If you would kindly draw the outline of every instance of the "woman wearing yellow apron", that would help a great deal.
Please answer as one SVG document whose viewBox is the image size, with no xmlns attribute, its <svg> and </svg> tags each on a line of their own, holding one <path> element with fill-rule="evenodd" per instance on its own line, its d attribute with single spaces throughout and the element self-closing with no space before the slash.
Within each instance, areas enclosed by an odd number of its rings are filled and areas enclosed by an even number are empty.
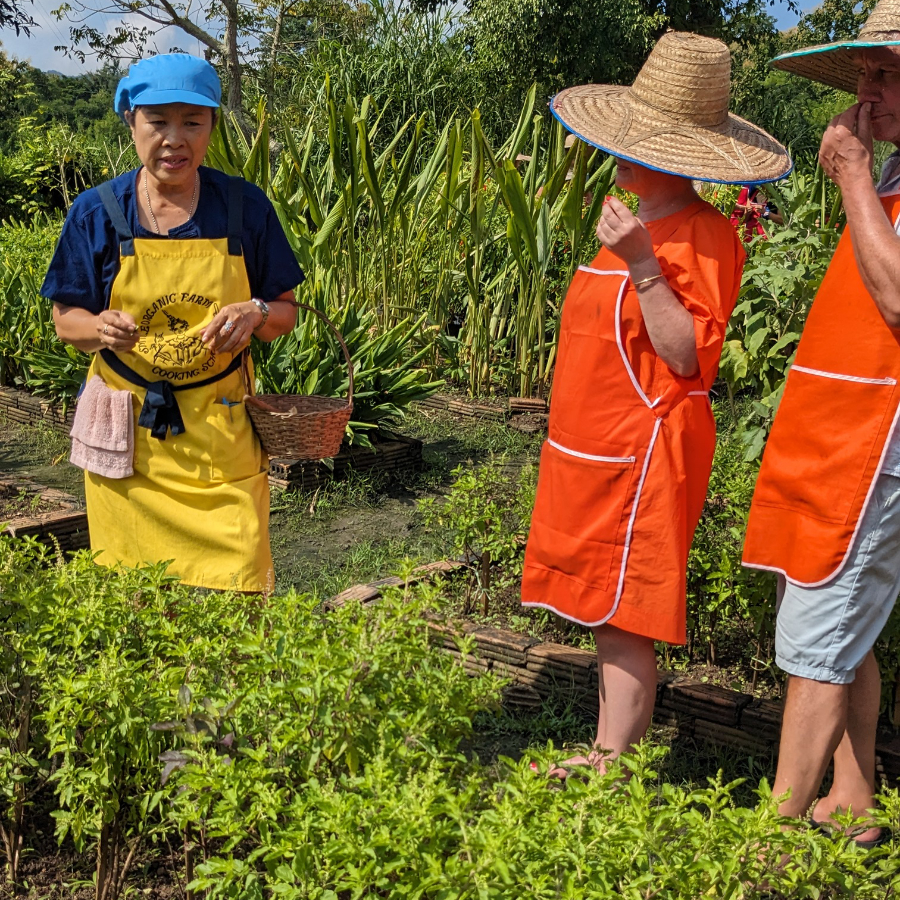
<svg viewBox="0 0 900 900">
<path fill-rule="evenodd" d="M 70 211 L 41 292 L 54 302 L 54 318 L 60 339 L 94 354 L 73 432 L 86 468 L 86 493 L 91 543 L 100 564 L 138 566 L 171 559 L 169 570 L 184 583 L 216 589 L 265 592 L 275 586 L 268 532 L 269 498 L 266 461 L 241 399 L 252 386 L 245 351 L 252 336 L 269 342 L 294 327 L 293 289 L 303 277 L 270 203 L 256 187 L 202 166 L 222 91 L 210 64 L 186 54 L 167 54 L 138 62 L 117 87 L 116 109 L 130 127 L 142 167 L 78 196 Z M 124 470 L 115 456 L 128 439 Z M 124 397 L 126 416 L 115 419 Z"/>
</svg>

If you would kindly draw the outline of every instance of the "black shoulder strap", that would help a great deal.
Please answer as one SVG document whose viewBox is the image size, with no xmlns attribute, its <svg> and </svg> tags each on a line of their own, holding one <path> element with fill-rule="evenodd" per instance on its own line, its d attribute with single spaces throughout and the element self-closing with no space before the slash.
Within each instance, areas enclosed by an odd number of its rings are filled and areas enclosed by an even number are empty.
<svg viewBox="0 0 900 900">
<path fill-rule="evenodd" d="M 227 231 L 229 255 L 242 256 L 243 210 L 243 179 L 239 177 L 230 177 L 228 191 L 228 227 Z"/>
<path fill-rule="evenodd" d="M 115 196 L 109 182 L 104 182 L 97 187 L 98 194 L 114 227 L 120 242 L 121 255 L 126 256 L 134 255 L 134 237 L 119 202 Z"/>
</svg>

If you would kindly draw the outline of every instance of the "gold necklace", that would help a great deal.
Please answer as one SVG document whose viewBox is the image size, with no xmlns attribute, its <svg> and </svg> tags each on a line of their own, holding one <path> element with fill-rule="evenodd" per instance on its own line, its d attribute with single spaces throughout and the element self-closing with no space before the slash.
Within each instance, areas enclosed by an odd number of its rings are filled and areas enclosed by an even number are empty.
<svg viewBox="0 0 900 900">
<path fill-rule="evenodd" d="M 144 167 L 144 177 L 143 182 L 148 212 L 156 235 L 161 233 L 155 216 L 152 207 L 148 187 L 147 171 Z M 190 206 L 188 214 L 188 221 L 193 217 L 195 210 L 195 206 L 199 185 L 199 173 L 195 171 L 195 182 Z"/>
</svg>

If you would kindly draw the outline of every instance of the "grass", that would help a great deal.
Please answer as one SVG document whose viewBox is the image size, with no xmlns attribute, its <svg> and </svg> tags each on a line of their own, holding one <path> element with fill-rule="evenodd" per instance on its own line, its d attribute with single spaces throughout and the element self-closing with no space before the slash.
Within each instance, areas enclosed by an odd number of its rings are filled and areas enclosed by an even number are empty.
<svg viewBox="0 0 900 900">
<path fill-rule="evenodd" d="M 292 586 L 328 598 L 354 584 L 372 581 L 398 572 L 409 559 L 423 563 L 446 557 L 449 552 L 440 535 L 425 533 L 418 510 L 418 500 L 443 495 L 453 483 L 452 469 L 468 460 L 479 465 L 499 453 L 507 454 L 511 468 L 537 457 L 542 438 L 517 432 L 499 422 L 462 420 L 445 411 L 412 408 L 397 430 L 425 441 L 423 472 L 394 481 L 381 473 L 352 474 L 345 480 L 329 483 L 311 492 L 272 492 L 271 534 L 280 590 Z"/>
<path fill-rule="evenodd" d="M 0 424 L 3 430 L 3 442 L 15 442 L 20 445 L 23 454 L 30 454 L 36 462 L 51 463 L 56 464 L 70 450 L 70 439 L 63 433 L 42 422 L 35 425 L 28 425 L 12 421 L 4 413 L 0 411 Z"/>
<path fill-rule="evenodd" d="M 289 585 L 302 586 L 302 590 L 310 592 L 323 601 L 354 585 L 378 580 L 400 570 L 407 564 L 418 565 L 434 559 L 426 546 L 414 540 L 387 539 L 383 540 L 368 540 L 357 544 L 339 559 L 324 562 L 302 559 L 278 568 L 278 581 Z"/>
<path fill-rule="evenodd" d="M 67 461 L 71 442 L 66 435 L 42 423 L 38 425 L 27 425 L 11 421 L 0 412 L 0 476 L 15 479 L 30 479 L 39 484 L 66 491 L 83 499 L 83 473 Z"/>
</svg>

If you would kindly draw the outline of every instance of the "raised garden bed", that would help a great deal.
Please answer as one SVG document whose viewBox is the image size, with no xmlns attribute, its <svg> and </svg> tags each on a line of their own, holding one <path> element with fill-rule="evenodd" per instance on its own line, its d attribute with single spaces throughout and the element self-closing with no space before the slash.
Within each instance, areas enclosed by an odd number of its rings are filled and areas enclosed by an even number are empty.
<svg viewBox="0 0 900 900">
<path fill-rule="evenodd" d="M 65 410 L 61 407 L 39 398 L 27 392 L 0 385 L 0 410 L 10 421 L 22 424 L 37 425 L 42 423 L 56 430 L 61 431 L 68 435 L 71 430 L 74 414 L 74 406 Z"/>
<path fill-rule="evenodd" d="M 29 482 L 9 480 L 0 480 L 0 525 L 3 533 L 19 538 L 32 536 L 51 547 L 59 546 L 63 552 L 72 552 L 89 547 L 87 514 L 77 499 L 66 493 Z"/>
<path fill-rule="evenodd" d="M 443 410 L 468 418 L 485 419 L 495 421 L 506 421 L 508 414 L 508 408 L 506 404 L 498 401 L 494 402 L 475 401 L 464 399 L 450 395 L 438 393 L 419 402 L 420 406 L 424 408 Z"/>
<path fill-rule="evenodd" d="M 362 473 L 380 473 L 390 478 L 402 477 L 420 471 L 423 465 L 423 443 L 417 439 L 399 435 L 391 435 L 389 439 L 380 440 L 374 449 L 355 447 L 344 447 L 338 455 L 332 459 L 332 467 L 322 461 L 314 462 L 283 459 L 270 460 L 269 481 L 272 486 L 286 490 L 311 490 L 329 481 L 345 479 L 351 472 Z"/>
<path fill-rule="evenodd" d="M 529 637 L 510 630 L 487 627 L 436 616 L 431 627 L 434 643 L 472 673 L 491 671 L 511 681 L 504 694 L 508 704 L 535 709 L 554 696 L 596 714 L 598 707 L 597 658 L 592 651 Z M 669 672 L 660 672 L 653 721 L 678 728 L 679 735 L 700 738 L 751 754 L 777 752 L 781 726 L 782 702 L 756 698 L 748 694 Z M 878 733 L 877 764 L 879 774 L 894 781 L 900 780 L 900 737 L 885 728 Z M 327 602 L 332 607 L 352 600 L 364 603 L 377 602 L 385 588 L 404 584 L 399 578 L 391 578 L 352 587 Z M 464 563 L 449 561 L 416 569 L 416 580 L 468 569 Z M 463 657 L 458 640 L 467 636 L 475 642 L 474 654 Z"/>
<path fill-rule="evenodd" d="M 545 399 L 513 397 L 506 400 L 478 401 L 456 397 L 452 395 L 439 393 L 419 402 L 419 406 L 426 409 L 445 410 L 455 415 L 467 418 L 506 422 L 512 428 L 527 433 L 534 433 L 546 430 L 549 416 L 549 404 Z"/>
<path fill-rule="evenodd" d="M 393 434 L 378 442 L 375 449 L 345 446 L 333 461 L 333 467 L 322 461 L 315 462 L 281 459 L 270 459 L 269 480 L 273 487 L 288 490 L 309 490 L 331 481 L 346 478 L 350 472 L 379 472 L 396 479 L 419 471 L 423 468 L 422 442 L 414 438 Z M 0 412 L 13 422 L 31 425 L 44 424 L 68 435 L 71 429 L 74 409 L 70 409 L 64 414 L 61 409 L 26 392 L 7 387 L 0 387 Z"/>
</svg>

